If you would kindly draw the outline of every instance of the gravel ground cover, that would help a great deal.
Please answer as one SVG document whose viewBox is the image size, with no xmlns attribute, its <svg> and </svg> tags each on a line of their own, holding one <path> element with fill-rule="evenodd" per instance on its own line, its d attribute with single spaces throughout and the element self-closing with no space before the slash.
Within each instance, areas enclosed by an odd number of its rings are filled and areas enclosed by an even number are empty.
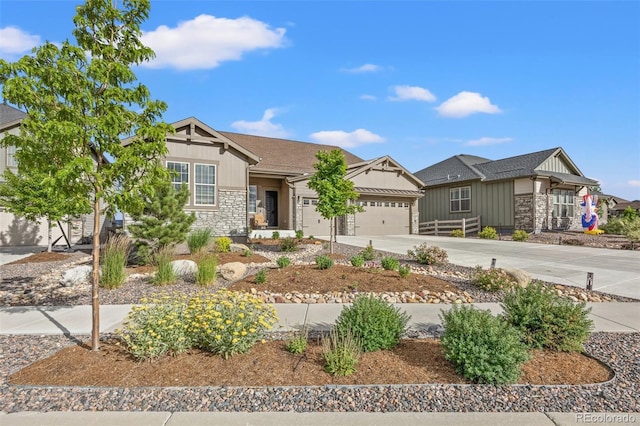
<svg viewBox="0 0 640 426">
<path fill-rule="evenodd" d="M 542 385 L 517 385 L 505 386 L 441 384 L 407 385 L 278 387 L 196 387 L 192 388 L 162 387 L 121 388 L 117 387 L 37 387 L 11 385 L 6 382 L 9 375 L 28 365 L 80 340 L 87 340 L 89 336 L 0 336 L 0 411 L 10 412 L 25 411 L 79 411 L 102 410 L 125 411 L 284 411 L 311 412 L 336 411 L 406 412 L 417 411 L 476 411 L 521 412 L 534 411 L 585 412 L 640 412 L 640 406 L 637 397 L 640 393 L 640 333 L 594 333 L 585 346 L 585 352 L 608 365 L 615 373 L 615 377 L 606 383 L 572 386 Z M 11 285 L 24 289 L 28 282 L 50 273 L 56 265 L 43 263 L 29 269 L 15 265 L 6 265 L 1 268 L 0 282 L 4 287 Z M 437 270 L 438 274 L 471 291 L 475 290 L 464 277 L 470 269 L 448 265 Z M 106 302 L 102 292 L 101 303 L 128 303 L 135 294 L 121 294 Z M 338 245 L 337 249 L 346 256 L 356 254 L 361 248 Z M 412 338 L 429 338 L 436 337 L 427 330 L 412 333 Z M 87 304 L 82 297 L 64 299 L 71 304 Z M 474 293 L 475 302 L 499 300 L 483 299 Z M 305 261 L 310 254 L 301 254 L 298 261 Z M 76 261 L 81 262 L 83 253 L 78 253 Z M 623 298 L 616 301 L 630 301 Z M 265 257 L 270 258 L 267 250 Z"/>
<path fill-rule="evenodd" d="M 5 380 L 9 374 L 68 345 L 76 344 L 63 336 L 0 336 L 0 410 L 7 412 L 28 411 L 88 411 L 97 410 L 126 411 L 272 411 L 320 412 L 337 411 L 400 412 L 428 411 L 493 412 L 640 412 L 637 397 L 640 393 L 640 333 L 594 333 L 586 345 L 586 352 L 609 365 L 615 371 L 615 377 L 607 383 L 573 386 L 525 385 L 498 386 L 484 385 L 455 385 L 449 384 L 293 387 L 196 387 L 192 388 L 158 387 L 125 388 L 111 387 L 24 387 L 8 385 Z"/>
</svg>

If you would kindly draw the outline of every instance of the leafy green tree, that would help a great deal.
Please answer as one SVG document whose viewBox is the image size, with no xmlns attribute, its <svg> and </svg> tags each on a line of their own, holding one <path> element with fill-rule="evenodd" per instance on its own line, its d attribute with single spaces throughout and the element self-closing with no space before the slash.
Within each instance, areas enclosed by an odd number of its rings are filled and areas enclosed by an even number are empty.
<svg viewBox="0 0 640 426">
<path fill-rule="evenodd" d="M 0 183 L 0 206 L 17 215 L 30 221 L 39 222 L 46 219 L 48 226 L 48 238 L 47 251 L 51 252 L 53 243 L 52 228 L 56 222 L 66 217 L 89 213 L 90 209 L 80 199 L 67 197 L 57 191 L 55 187 L 45 184 L 50 177 L 34 171 L 31 175 L 15 174 L 8 168 L 3 175 L 4 183 Z"/>
<path fill-rule="evenodd" d="M 193 213 L 189 214 L 184 211 L 184 207 L 188 201 L 190 193 L 187 187 L 183 185 L 179 192 L 175 189 L 169 178 L 156 181 L 152 193 L 145 195 L 143 209 L 131 213 L 131 217 L 135 222 L 127 227 L 132 236 L 137 239 L 136 244 L 139 256 L 144 263 L 148 263 L 154 253 L 165 247 L 185 241 L 191 226 L 196 219 Z"/>
<path fill-rule="evenodd" d="M 104 203 L 111 212 L 137 210 L 142 202 L 140 190 L 148 189 L 151 181 L 167 176 L 167 172 L 156 159 L 166 154 L 165 136 L 174 130 L 160 119 L 167 104 L 152 99 L 147 88 L 138 82 L 132 68 L 154 57 L 153 51 L 142 44 L 140 24 L 149 16 L 150 0 L 127 0 L 118 6 L 111 0 L 88 0 L 76 8 L 74 36 L 76 44 L 66 40 L 60 45 L 47 42 L 12 64 L 0 59 L 0 82 L 4 99 L 24 110 L 27 114 L 21 125 L 21 135 L 8 135 L 2 140 L 3 144 L 17 146 L 16 158 L 21 172 L 28 176 L 36 171 L 51 177 L 44 182 L 46 186 L 55 187 L 60 194 L 81 200 L 79 208 L 93 210 L 95 218 L 93 232 L 92 316 L 92 350 L 99 349 L 99 295 L 100 219 Z M 123 136 L 131 136 L 136 140 L 125 148 L 120 141 Z"/>
<path fill-rule="evenodd" d="M 326 219 L 330 220 L 331 224 L 330 235 L 330 253 L 333 253 L 333 243 L 336 237 L 337 232 L 336 227 L 336 218 L 345 215 L 363 211 L 363 208 L 352 202 L 358 198 L 359 194 L 354 189 L 354 185 L 352 181 L 345 179 L 347 167 L 346 161 L 344 155 L 341 150 L 335 149 L 329 152 L 325 151 L 320 151 L 315 154 L 318 161 L 313 167 L 317 170 L 309 180 L 308 184 L 309 188 L 316 191 L 318 195 L 318 203 L 316 209 Z"/>
</svg>

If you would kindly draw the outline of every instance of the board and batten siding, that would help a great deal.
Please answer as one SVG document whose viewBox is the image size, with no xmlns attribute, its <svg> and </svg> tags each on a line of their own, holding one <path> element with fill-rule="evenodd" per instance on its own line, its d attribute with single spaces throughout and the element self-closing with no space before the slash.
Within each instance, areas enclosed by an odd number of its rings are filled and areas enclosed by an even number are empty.
<svg viewBox="0 0 640 426">
<path fill-rule="evenodd" d="M 457 220 L 479 216 L 481 216 L 481 226 L 514 227 L 514 184 L 510 181 L 498 182 L 485 184 L 478 181 L 466 182 L 454 185 L 427 189 L 425 196 L 419 200 L 419 221 L 424 222 L 436 220 Z M 466 212 L 450 212 L 450 189 L 471 186 L 471 210 Z"/>
<path fill-rule="evenodd" d="M 575 172 L 574 170 L 570 169 L 567 165 L 562 159 L 557 156 L 551 157 L 544 161 L 536 170 L 541 170 L 559 173 L 574 174 Z"/>
</svg>

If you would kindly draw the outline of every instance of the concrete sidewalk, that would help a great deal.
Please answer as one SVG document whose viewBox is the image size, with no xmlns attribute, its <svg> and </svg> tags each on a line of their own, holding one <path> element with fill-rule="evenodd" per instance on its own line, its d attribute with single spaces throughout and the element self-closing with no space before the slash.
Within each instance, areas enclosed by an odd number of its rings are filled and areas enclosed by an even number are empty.
<svg viewBox="0 0 640 426">
<path fill-rule="evenodd" d="M 5 426 L 86 426 L 177 426 L 186 425 L 195 426 L 214 425 L 237 426 L 282 426 L 286 425 L 299 426 L 331 426 L 340 425 L 363 426 L 388 425 L 393 426 L 422 425 L 441 425 L 464 426 L 470 425 L 493 426 L 510 426 L 516 424 L 520 426 L 559 426 L 592 423 L 607 425 L 612 424 L 635 424 L 640 421 L 640 413 L 542 413 L 538 412 L 516 413 L 472 413 L 468 412 L 456 413 L 369 413 L 365 412 L 349 413 L 328 412 L 322 413 L 265 412 L 261 413 L 184 412 L 54 412 L 44 413 L 22 412 L 13 414 L 0 414 L 0 425 Z"/>
<path fill-rule="evenodd" d="M 91 331 L 92 316 L 90 305 L 68 307 L 0 307 L 0 334 L 9 335 L 89 335 Z M 277 331 L 288 331 L 297 329 L 306 323 L 314 330 L 328 330 L 342 311 L 343 304 L 274 304 L 280 321 Z M 595 331 L 616 332 L 640 332 L 640 303 L 612 303 L 588 303 L 587 306 L 591 308 L 590 318 L 594 321 Z M 412 317 L 409 323 L 409 329 L 423 330 L 442 323 L 440 317 L 441 311 L 451 309 L 452 305 L 448 304 L 395 304 Z M 100 310 L 100 332 L 111 332 L 120 327 L 133 305 L 101 305 Z M 475 303 L 476 308 L 489 310 L 495 314 L 500 313 L 501 309 L 498 303 Z"/>
</svg>

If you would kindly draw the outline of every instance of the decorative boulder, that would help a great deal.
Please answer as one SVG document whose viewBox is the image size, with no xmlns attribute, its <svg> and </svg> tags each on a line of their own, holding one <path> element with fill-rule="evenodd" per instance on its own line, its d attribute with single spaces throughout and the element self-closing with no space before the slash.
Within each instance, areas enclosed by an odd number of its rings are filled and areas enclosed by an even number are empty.
<svg viewBox="0 0 640 426">
<path fill-rule="evenodd" d="M 177 276 L 194 275 L 197 271 L 197 265 L 194 261 L 188 260 L 176 260 L 171 262 L 173 269 Z"/>
<path fill-rule="evenodd" d="M 92 265 L 80 265 L 67 270 L 63 274 L 61 281 L 61 284 L 66 287 L 69 287 L 78 285 L 85 284 L 89 282 L 92 271 Z"/>
<path fill-rule="evenodd" d="M 232 252 L 238 252 L 243 253 L 250 250 L 246 245 L 238 243 L 232 243 L 230 246 L 231 253 Z"/>
<path fill-rule="evenodd" d="M 531 276 L 528 272 L 521 269 L 505 269 L 504 271 L 514 280 L 519 287 L 526 288 L 531 281 Z"/>
<path fill-rule="evenodd" d="M 239 279 L 243 277 L 246 273 L 247 269 L 246 265 L 240 262 L 230 262 L 221 266 L 219 270 L 223 278 L 228 281 L 234 281 Z"/>
</svg>

